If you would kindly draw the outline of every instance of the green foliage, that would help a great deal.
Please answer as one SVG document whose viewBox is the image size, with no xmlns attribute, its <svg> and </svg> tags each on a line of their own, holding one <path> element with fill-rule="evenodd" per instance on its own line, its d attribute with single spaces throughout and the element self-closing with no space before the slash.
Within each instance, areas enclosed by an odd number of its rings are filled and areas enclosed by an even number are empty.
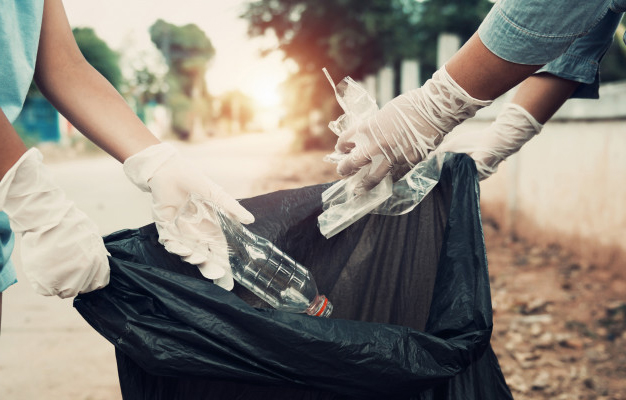
<svg viewBox="0 0 626 400">
<path fill-rule="evenodd" d="M 174 25 L 159 19 L 150 28 L 151 40 L 162 53 L 169 68 L 166 78 L 168 90 L 164 97 L 166 103 L 173 111 L 174 130 L 182 138 L 188 137 L 195 116 L 201 115 L 203 122 L 207 122 L 210 118 L 209 96 L 204 77 L 209 63 L 215 54 L 215 50 L 210 40 L 200 28 L 194 24 L 179 26 Z"/>
<path fill-rule="evenodd" d="M 460 36 L 465 41 L 474 33 L 492 6 L 492 2 L 484 0 L 425 0 L 421 4 L 419 28 L 421 41 L 436 40 L 438 34 L 442 32 L 454 33 Z"/>
<path fill-rule="evenodd" d="M 249 3 L 242 17 L 250 21 L 249 34 L 255 37 L 272 31 L 278 39 L 280 50 L 299 65 L 301 72 L 319 72 L 323 66 L 332 69 L 335 74 L 342 77 L 348 75 L 358 80 L 367 74 L 378 71 L 382 66 L 407 58 L 423 57 L 430 54 L 436 43 L 437 36 L 442 32 L 457 33 L 465 40 L 474 32 L 492 5 L 488 0 L 426 0 L 422 1 L 400 0 L 340 0 L 329 2 L 322 2 L 315 0 L 259 0 Z"/>
<path fill-rule="evenodd" d="M 177 93 L 172 93 L 168 98 L 168 106 L 172 113 L 172 128 L 181 139 L 187 139 L 191 132 L 191 127 L 193 120 L 191 113 L 192 105 L 191 99 L 183 94 L 179 92 Z"/>
<path fill-rule="evenodd" d="M 162 78 L 158 76 L 145 65 L 135 70 L 132 79 L 127 84 L 135 97 L 139 104 L 144 105 L 151 102 L 156 103 L 161 103 L 164 88 L 163 87 L 164 82 Z"/>
<path fill-rule="evenodd" d="M 410 30 L 413 25 L 398 0 L 344 0 L 320 2 L 313 0 L 261 0 L 250 3 L 242 16 L 250 21 L 249 32 L 252 36 L 262 35 L 269 31 L 274 31 L 279 41 L 281 50 L 299 65 L 301 71 L 320 73 L 322 67 L 328 67 L 338 75 L 350 75 L 357 79 L 380 68 L 400 47 L 393 48 L 385 47 L 386 43 L 393 40 L 398 28 L 404 31 Z M 409 41 L 404 40 L 404 45 L 413 46 Z"/>
<path fill-rule="evenodd" d="M 297 104 L 287 103 L 292 107 L 287 118 L 300 127 L 297 133 L 310 135 L 303 122 L 312 107 L 325 111 L 329 121 L 338 115 L 339 109 L 329 104 L 336 102 L 321 69 L 326 67 L 337 81 L 347 75 L 357 80 L 377 71 L 383 66 L 397 64 L 401 59 L 420 58 L 426 69 L 434 69 L 437 37 L 442 32 L 458 33 L 464 40 L 474 32 L 492 5 L 488 0 L 341 0 L 329 1 L 307 0 L 257 0 L 248 3 L 242 17 L 249 21 L 249 34 L 254 37 L 272 33 L 278 38 L 278 49 L 299 66 L 298 78 L 289 79 L 288 88 L 300 94 Z M 311 97 L 304 98 L 303 93 Z M 311 141 L 301 140 L 305 144 Z"/>
<path fill-rule="evenodd" d="M 119 55 L 108 46 L 103 40 L 98 37 L 92 28 L 74 28 L 73 33 L 77 44 L 86 60 L 110 82 L 118 91 L 122 83 L 122 74 L 119 65 Z"/>
<path fill-rule="evenodd" d="M 204 77 L 208 63 L 215 54 L 215 50 L 211 42 L 197 25 L 191 24 L 180 27 L 159 19 L 150 29 L 151 40 L 162 53 L 170 70 L 170 76 L 174 78 L 176 87 L 191 97 L 197 78 Z"/>
</svg>

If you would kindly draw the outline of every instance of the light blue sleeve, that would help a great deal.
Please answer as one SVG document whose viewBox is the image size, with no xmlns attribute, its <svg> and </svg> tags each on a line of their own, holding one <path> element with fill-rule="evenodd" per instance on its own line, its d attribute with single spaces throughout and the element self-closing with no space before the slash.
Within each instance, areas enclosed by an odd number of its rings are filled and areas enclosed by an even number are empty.
<svg viewBox="0 0 626 400">
<path fill-rule="evenodd" d="M 43 9 L 43 0 L 0 0 L 0 107 L 11 123 L 16 119 L 21 110 L 33 77 L 41 28 Z"/>
<path fill-rule="evenodd" d="M 576 98 L 598 98 L 600 81 L 599 70 L 601 60 L 613 41 L 614 34 L 623 15 L 609 10 L 600 22 L 586 35 L 575 40 L 569 47 L 566 52 L 540 69 L 537 73 L 546 72 L 559 77 L 581 83 L 571 97 Z"/>
<path fill-rule="evenodd" d="M 14 235 L 10 228 L 8 217 L 5 213 L 0 212 L 0 292 L 4 292 L 8 287 L 17 282 L 16 275 L 13 265 L 10 258 L 14 245 Z"/>
<path fill-rule="evenodd" d="M 554 0 L 550 1 L 540 0 L 498 0 L 482 23 L 478 30 L 479 37 L 483 43 L 492 53 L 505 60 L 519 64 L 542 65 L 552 61 L 565 52 L 574 40 L 585 35 L 601 21 L 609 9 L 612 0 L 596 0 L 592 1 L 582 0 Z"/>
<path fill-rule="evenodd" d="M 0 0 L 0 107 L 11 124 L 20 112 L 33 77 L 35 66 L 43 13 L 43 0 Z M 14 235 L 10 228 L 6 213 L 0 212 L 0 293 L 16 282 L 16 275 L 11 258 L 14 245 Z"/>
</svg>

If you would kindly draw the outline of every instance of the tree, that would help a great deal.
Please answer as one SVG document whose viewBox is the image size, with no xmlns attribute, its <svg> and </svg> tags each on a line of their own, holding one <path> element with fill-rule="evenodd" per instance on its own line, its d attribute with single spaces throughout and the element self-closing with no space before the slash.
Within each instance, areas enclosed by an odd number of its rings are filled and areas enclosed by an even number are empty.
<svg viewBox="0 0 626 400">
<path fill-rule="evenodd" d="M 230 91 L 220 96 L 220 102 L 219 117 L 225 120 L 229 123 L 231 132 L 236 133 L 245 130 L 254 117 L 254 102 L 250 97 L 238 90 Z"/>
<path fill-rule="evenodd" d="M 203 126 L 211 117 L 210 97 L 204 79 L 208 64 L 215 54 L 215 50 L 210 40 L 200 28 L 194 24 L 178 26 L 159 20 L 150 27 L 151 40 L 162 53 L 169 68 L 166 78 L 168 90 L 165 96 L 165 102 L 171 108 L 173 116 L 173 130 L 182 138 L 187 138 L 192 134 L 194 127 Z"/>
<path fill-rule="evenodd" d="M 327 115 L 330 122 L 339 112 L 338 106 L 330 107 L 328 102 L 336 104 L 333 94 L 321 71 L 325 66 L 337 80 L 349 75 L 357 80 L 377 71 L 384 65 L 394 65 L 407 58 L 419 58 L 430 70 L 435 66 L 437 36 L 443 32 L 458 33 L 465 39 L 476 29 L 492 4 L 487 0 L 339 0 L 333 1 L 301 0 L 259 0 L 249 3 L 242 16 L 249 21 L 249 34 L 254 37 L 273 33 L 278 41 L 278 49 L 299 66 L 299 72 L 286 83 L 290 90 L 311 95 L 306 99 L 300 96 L 298 104 L 289 111 L 288 119 L 300 122 L 313 107 L 331 114 Z M 308 136 L 308 124 L 300 123 L 297 133 Z M 335 140 L 329 136 L 328 145 Z"/>
</svg>

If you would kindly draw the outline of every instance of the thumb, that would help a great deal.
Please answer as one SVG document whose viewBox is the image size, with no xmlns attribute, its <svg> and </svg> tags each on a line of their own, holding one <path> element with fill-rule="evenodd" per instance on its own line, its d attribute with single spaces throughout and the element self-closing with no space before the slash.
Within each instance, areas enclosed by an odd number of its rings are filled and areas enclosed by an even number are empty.
<svg viewBox="0 0 626 400">
<path fill-rule="evenodd" d="M 226 211 L 236 218 L 240 222 L 244 224 L 249 224 L 254 222 L 255 220 L 254 216 L 249 211 L 239 204 L 237 200 L 229 197 L 226 201 L 222 202 L 222 205 Z"/>
<path fill-rule="evenodd" d="M 244 224 L 249 224 L 254 222 L 255 220 L 254 216 L 235 199 L 225 192 L 221 187 L 218 186 L 214 188 L 211 198 L 217 204 L 231 217 Z"/>
</svg>

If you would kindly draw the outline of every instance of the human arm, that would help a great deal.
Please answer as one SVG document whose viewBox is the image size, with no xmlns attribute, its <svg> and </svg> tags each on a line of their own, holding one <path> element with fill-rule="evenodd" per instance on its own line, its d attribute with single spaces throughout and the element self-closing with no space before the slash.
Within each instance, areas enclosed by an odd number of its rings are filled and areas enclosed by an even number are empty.
<svg viewBox="0 0 626 400">
<path fill-rule="evenodd" d="M 152 213 L 159 235 L 159 241 L 169 251 L 179 255 L 186 261 L 198 266 L 205 277 L 213 279 L 221 286 L 231 288 L 233 284 L 228 261 L 225 256 L 208 258 L 182 244 L 181 236 L 194 234 L 192 227 L 188 227 L 189 232 L 178 232 L 173 225 L 176 214 L 185 204 L 189 195 L 193 193 L 223 208 L 229 216 L 243 223 L 251 223 L 254 217 L 221 188 L 199 167 L 189 160 L 185 160 L 172 146 L 160 142 L 139 119 L 109 82 L 84 59 L 73 37 L 61 0 L 46 0 L 35 77 L 37 85 L 50 102 L 76 127 L 88 138 L 124 164 L 124 170 L 131 181 L 144 191 L 151 193 L 153 202 Z M 219 236 L 222 232 L 213 225 L 204 228 Z"/>
<path fill-rule="evenodd" d="M 494 122 L 487 128 L 483 130 L 459 133 L 443 142 L 437 151 L 444 152 L 466 153 L 472 157 L 476 163 L 479 179 L 484 180 L 497 171 L 499 164 L 507 158 L 518 151 L 530 140 L 541 131 L 542 127 L 573 93 L 580 83 L 545 73 L 541 73 L 528 78 L 520 85 L 513 98 L 511 103 L 505 104 Z"/>
<path fill-rule="evenodd" d="M 0 146 L 0 180 L 7 172 L 26 151 L 26 147 L 1 109 L 0 110 L 0 136 L 2 139 L 2 146 Z"/>
<path fill-rule="evenodd" d="M 3 112 L 0 109 L 0 135 L 3 144 L 0 148 L 1 161 L 0 179 L 0 209 L 8 215 L 12 230 L 21 237 L 21 259 L 25 275 L 35 290 L 42 295 L 57 295 L 61 297 L 72 297 L 79 293 L 88 292 L 104 286 L 109 282 L 109 269 L 106 249 L 95 224 L 72 203 L 55 183 L 43 163 L 41 153 L 36 149 L 27 150 Z"/>
<path fill-rule="evenodd" d="M 159 140 L 153 135 L 135 114 L 122 97 L 108 81 L 86 61 L 75 41 L 61 0 L 45 0 L 42 25 L 34 79 L 41 92 L 80 132 L 120 162 L 151 145 L 158 144 Z"/>
<path fill-rule="evenodd" d="M 408 169 L 426 157 L 428 153 L 436 148 L 447 133 L 466 119 L 473 117 L 477 110 L 491 103 L 491 100 L 497 97 L 538 69 L 540 65 L 524 65 L 511 63 L 496 56 L 483 45 L 478 35 L 474 35 L 452 59 L 421 87 L 399 96 L 386 105 L 373 117 L 342 135 L 337 142 L 336 151 L 346 155 L 338 164 L 338 173 L 343 176 L 353 175 L 362 168 L 370 168 L 356 191 L 368 190 L 372 188 L 394 169 Z"/>
<path fill-rule="evenodd" d="M 479 100 L 494 99 L 525 79 L 541 67 L 562 55 L 570 49 L 573 41 L 586 36 L 597 26 L 604 25 L 604 17 L 612 19 L 605 2 L 577 2 L 574 8 L 568 0 L 556 0 L 552 2 L 526 2 L 518 0 L 501 0 L 496 2 L 478 30 L 444 67 L 453 81 L 466 92 L 470 99 Z M 377 156 L 382 154 L 387 156 L 387 164 L 394 164 L 390 169 L 402 169 L 402 157 L 393 157 L 402 152 L 381 140 L 381 149 L 367 147 L 380 137 L 398 137 L 397 143 L 404 143 L 408 129 L 402 127 L 396 132 L 366 132 L 366 141 L 347 137 L 348 146 L 344 146 L 339 139 L 337 150 L 348 155 L 338 166 L 338 173 L 346 175 L 354 174 L 360 169 L 370 168 Z M 432 150 L 433 137 L 436 143 L 456 125 L 462 121 L 456 118 L 458 122 L 444 116 L 442 124 L 427 118 L 424 130 L 419 124 L 421 118 L 415 118 L 413 124 L 415 129 L 429 146 L 423 146 L 418 139 L 414 148 L 423 155 Z M 427 83 L 421 88 L 413 91 L 420 100 L 412 110 L 403 114 L 445 115 L 440 111 L 445 111 L 445 102 L 440 101 L 428 91 Z M 386 106 L 377 115 L 378 125 L 387 126 L 394 116 L 385 110 Z M 370 187 L 382 178 L 381 174 L 372 174 L 367 171 L 366 178 Z M 462 96 L 450 99 L 461 104 L 466 103 L 468 99 Z M 439 129 L 439 138 L 428 132 L 431 127 Z"/>
</svg>

